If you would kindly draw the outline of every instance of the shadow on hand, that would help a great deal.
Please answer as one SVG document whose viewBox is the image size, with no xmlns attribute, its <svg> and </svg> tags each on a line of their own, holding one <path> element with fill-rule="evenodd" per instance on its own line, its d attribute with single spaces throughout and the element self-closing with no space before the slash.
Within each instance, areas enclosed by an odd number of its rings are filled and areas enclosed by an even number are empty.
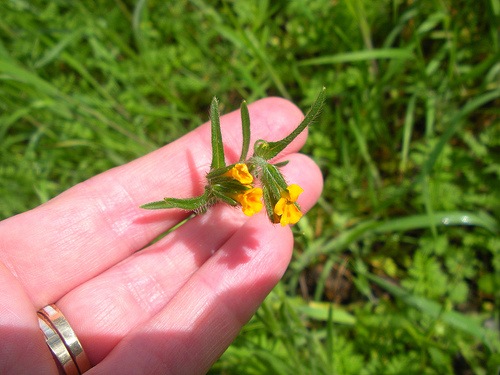
<svg viewBox="0 0 500 375">
<path fill-rule="evenodd" d="M 204 190 L 204 185 L 206 184 L 206 180 L 204 176 L 202 177 L 197 167 L 191 151 L 186 148 L 185 153 L 188 171 L 185 177 L 187 181 L 181 185 L 185 186 L 185 194 L 182 196 L 173 196 L 167 191 L 160 193 L 163 195 L 158 197 L 157 201 L 162 201 L 165 197 L 176 198 L 188 198 L 202 195 Z M 159 222 L 167 222 L 165 232 L 167 232 L 188 217 L 193 212 L 175 208 L 173 209 L 165 209 L 151 210 L 143 209 L 144 215 L 134 220 L 134 224 L 149 224 Z M 168 171 L 163 172 L 159 172 L 168 175 Z M 173 176 L 171 177 L 179 178 L 179 176 Z M 181 178 L 185 175 L 182 173 Z M 144 204 L 149 202 L 143 202 Z"/>
<path fill-rule="evenodd" d="M 197 215 L 161 239 L 151 247 L 152 251 L 168 252 L 186 248 L 194 254 L 196 265 L 199 267 L 210 257 L 218 251 L 226 252 L 220 257 L 220 261 L 226 263 L 231 270 L 240 264 L 245 263 L 250 260 L 249 252 L 257 249 L 259 242 L 256 236 L 257 229 L 253 227 L 248 228 L 245 233 L 245 242 L 239 247 L 234 247 L 226 250 L 223 246 L 245 223 L 248 219 L 241 211 L 236 208 L 226 206 L 221 204 L 217 204 L 209 209 L 205 214 Z"/>
<path fill-rule="evenodd" d="M 176 225 L 168 227 L 163 234 L 153 241 L 155 251 L 165 251 L 165 248 L 171 246 L 175 243 L 183 243 L 187 247 L 192 250 L 196 258 L 196 263 L 200 266 L 223 245 L 225 241 L 233 235 L 248 219 L 239 209 L 222 204 L 218 204 L 209 208 L 207 213 L 200 215 L 196 215 L 171 232 L 168 232 Z M 175 217 L 177 225 L 190 216 L 193 212 L 177 209 L 155 210 L 134 221 L 137 223 L 144 224 L 161 221 L 170 221 Z M 191 191 L 191 196 L 201 195 L 203 191 L 203 185 L 207 182 L 200 175 L 191 151 L 187 149 L 185 153 L 189 171 L 189 176 L 192 187 L 186 189 Z M 246 247 L 235 250 L 223 257 L 229 268 L 235 268 L 238 264 L 246 262 L 250 259 L 245 251 L 256 247 L 258 242 L 247 239 L 255 234 L 251 228 L 247 234 Z"/>
<path fill-rule="evenodd" d="M 261 276 L 252 282 L 245 281 L 249 275 L 243 275 L 223 292 L 215 296 L 207 304 L 207 299 L 192 301 L 188 304 L 175 303 L 172 307 L 168 306 L 149 321 L 137 327 L 124 337 L 114 335 L 111 329 L 101 334 L 81 335 L 82 344 L 88 355 L 92 350 L 93 344 L 105 342 L 119 343 L 110 352 L 101 354 L 104 359 L 101 363 L 95 363 L 89 355 L 93 368 L 88 373 L 111 374 L 205 374 L 238 335 L 243 325 L 247 323 L 265 297 L 277 282 L 277 278 L 269 275 Z M 0 337 L 12 336 L 14 330 L 19 342 L 29 347 L 33 336 L 39 334 L 31 329 L 20 327 L 0 326 Z M 8 368 L 13 364 L 6 363 L 2 367 L 6 374 L 14 373 Z M 53 361 L 47 345 L 47 356 L 39 360 Z M 23 368 L 18 361 L 12 361 L 18 370 Z M 30 368 L 29 360 L 25 365 L 25 369 Z M 47 362 L 47 367 L 52 366 Z"/>
<path fill-rule="evenodd" d="M 205 374 L 238 335 L 243 325 L 247 323 L 265 297 L 279 280 L 276 276 L 264 275 L 250 282 L 244 282 L 248 275 L 241 275 L 237 283 L 208 302 L 204 299 L 180 306 L 175 302 L 153 318 L 144 328 L 140 327 L 126 336 L 96 368 L 102 373 L 199 374 Z M 87 343 L 95 340 L 117 340 L 121 339 L 97 335 L 86 339 Z"/>
</svg>

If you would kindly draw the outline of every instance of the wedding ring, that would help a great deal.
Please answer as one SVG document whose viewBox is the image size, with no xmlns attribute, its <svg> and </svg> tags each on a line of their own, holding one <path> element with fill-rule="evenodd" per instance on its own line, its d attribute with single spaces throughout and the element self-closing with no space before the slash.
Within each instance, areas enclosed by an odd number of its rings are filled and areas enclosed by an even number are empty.
<svg viewBox="0 0 500 375">
<path fill-rule="evenodd" d="M 46 342 L 50 349 L 53 355 L 58 361 L 62 369 L 66 375 L 80 375 L 73 360 L 66 347 L 62 341 L 60 337 L 50 325 L 43 318 L 39 316 L 39 325 L 45 337 Z"/>
<path fill-rule="evenodd" d="M 55 357 L 61 365 L 67 375 L 82 374 L 91 368 L 90 363 L 75 333 L 62 313 L 53 303 L 43 308 L 38 311 L 39 323 L 41 329 L 45 336 L 47 344 Z"/>
</svg>

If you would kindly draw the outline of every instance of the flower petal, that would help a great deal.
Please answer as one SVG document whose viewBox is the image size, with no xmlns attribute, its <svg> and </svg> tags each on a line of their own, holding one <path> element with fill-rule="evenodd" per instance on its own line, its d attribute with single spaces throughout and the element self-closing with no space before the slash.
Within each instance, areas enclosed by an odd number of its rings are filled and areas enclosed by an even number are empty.
<svg viewBox="0 0 500 375">
<path fill-rule="evenodd" d="M 289 200 L 292 202 L 296 202 L 298 198 L 299 195 L 305 191 L 298 185 L 294 184 L 287 186 L 287 190 L 289 193 Z"/>
<path fill-rule="evenodd" d="M 224 174 L 226 176 L 232 177 L 244 185 L 248 185 L 252 183 L 253 181 L 253 177 L 250 173 L 246 164 L 242 163 L 237 163 L 234 167 Z"/>
<path fill-rule="evenodd" d="M 288 213 L 289 220 L 288 220 L 290 224 L 294 224 L 298 222 L 302 216 L 302 214 L 295 204 L 291 204 L 287 206 L 288 208 Z"/>
<path fill-rule="evenodd" d="M 282 227 L 286 226 L 288 224 L 294 224 L 298 222 L 302 216 L 302 214 L 298 208 L 292 203 L 288 203 L 285 207 L 284 213 L 282 214 L 280 219 L 280 223 Z"/>
<path fill-rule="evenodd" d="M 280 216 L 284 214 L 285 208 L 287 204 L 287 199 L 283 197 L 277 203 L 274 208 L 274 212 L 278 215 Z"/>
<path fill-rule="evenodd" d="M 263 207 L 262 198 L 263 192 L 261 188 L 253 188 L 246 191 L 242 194 L 237 194 L 236 199 L 242 206 L 242 210 L 244 214 L 251 217 L 252 215 L 261 211 Z"/>
<path fill-rule="evenodd" d="M 289 224 L 294 224 L 298 222 L 302 216 L 302 214 L 295 202 L 300 194 L 305 191 L 301 187 L 295 184 L 292 184 L 285 190 L 281 192 L 281 197 L 274 207 L 274 213 L 279 216 L 280 223 L 283 227 Z"/>
</svg>

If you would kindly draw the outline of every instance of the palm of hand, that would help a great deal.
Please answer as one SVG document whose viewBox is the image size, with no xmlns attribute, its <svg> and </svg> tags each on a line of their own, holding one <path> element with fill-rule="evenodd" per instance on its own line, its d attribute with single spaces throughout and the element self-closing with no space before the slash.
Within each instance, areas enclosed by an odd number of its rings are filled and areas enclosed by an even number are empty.
<svg viewBox="0 0 500 375">
<path fill-rule="evenodd" d="M 167 193 L 173 196 L 194 196 L 200 193 L 210 154 L 210 128 L 206 124 L 175 142 L 132 162 L 108 171 L 78 185 L 32 211 L 8 219 L 0 223 L 0 334 L 3 342 L 0 351 L 0 373 L 23 373 L 56 374 L 57 369 L 38 327 L 36 311 L 53 302 L 62 310 L 81 342 L 93 366 L 89 373 L 167 373 L 204 374 L 232 341 L 285 271 L 291 255 L 293 240 L 290 229 L 270 224 L 264 214 L 247 217 L 232 207 L 215 206 L 208 213 L 195 217 L 167 236 L 148 246 L 159 235 L 184 219 L 188 213 L 178 210 L 146 211 L 139 208 L 141 204 Z M 272 97 L 250 105 L 254 138 L 279 138 L 295 127 L 302 117 L 301 112 L 289 102 Z M 321 192 L 322 182 L 318 168 L 309 158 L 295 153 L 305 142 L 305 134 L 297 138 L 283 153 L 290 162 L 283 170 L 284 174 L 304 188 L 300 203 L 305 211 L 312 206 Z M 220 118 L 228 145 L 241 145 L 239 113 L 234 112 Z M 236 158 L 238 151 L 230 148 L 226 154 Z"/>
</svg>

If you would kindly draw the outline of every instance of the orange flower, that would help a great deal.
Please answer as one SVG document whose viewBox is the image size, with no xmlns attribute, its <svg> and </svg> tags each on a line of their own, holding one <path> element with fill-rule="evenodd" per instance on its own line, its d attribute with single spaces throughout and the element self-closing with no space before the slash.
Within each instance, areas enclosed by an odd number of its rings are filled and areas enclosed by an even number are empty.
<svg viewBox="0 0 500 375">
<path fill-rule="evenodd" d="M 241 194 L 236 195 L 235 198 L 242 206 L 242 210 L 244 214 L 251 217 L 252 215 L 261 211 L 263 207 L 262 198 L 263 192 L 261 188 L 255 187 L 248 190 Z"/>
<path fill-rule="evenodd" d="M 241 184 L 246 185 L 252 184 L 253 180 L 253 176 L 250 173 L 246 164 L 242 163 L 237 163 L 234 167 L 224 174 L 224 176 L 232 177 L 233 178 L 240 182 Z"/>
<path fill-rule="evenodd" d="M 274 213 L 280 217 L 280 221 L 282 228 L 288 224 L 293 224 L 297 223 L 302 216 L 301 212 L 295 203 L 299 195 L 304 191 L 299 185 L 293 184 L 288 186 L 286 190 L 282 191 L 280 200 L 276 204 L 274 209 Z"/>
</svg>

